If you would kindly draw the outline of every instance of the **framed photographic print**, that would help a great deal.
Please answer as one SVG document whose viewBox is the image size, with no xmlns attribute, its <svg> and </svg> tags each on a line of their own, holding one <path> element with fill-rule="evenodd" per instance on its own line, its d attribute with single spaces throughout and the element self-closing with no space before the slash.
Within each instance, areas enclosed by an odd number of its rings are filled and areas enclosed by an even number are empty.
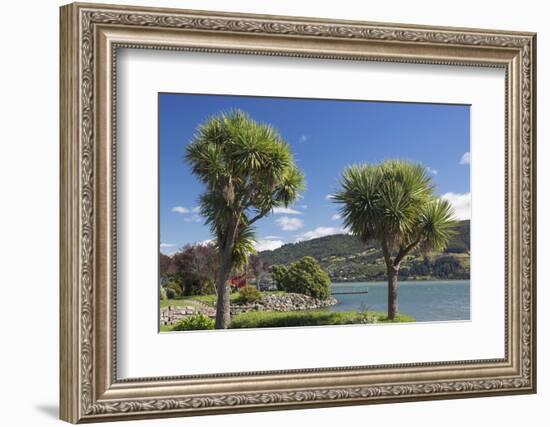
<svg viewBox="0 0 550 427">
<path fill-rule="evenodd" d="M 84 422 L 527 393 L 536 391 L 536 332 L 535 33 L 451 28 L 74 3 L 61 8 L 61 418 L 72 423 Z"/>
</svg>

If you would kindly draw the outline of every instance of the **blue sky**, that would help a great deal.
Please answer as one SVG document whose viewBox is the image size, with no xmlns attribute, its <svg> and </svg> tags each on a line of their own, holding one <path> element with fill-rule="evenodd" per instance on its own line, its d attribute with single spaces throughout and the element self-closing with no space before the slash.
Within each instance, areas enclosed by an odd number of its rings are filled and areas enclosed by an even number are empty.
<svg viewBox="0 0 550 427">
<path fill-rule="evenodd" d="M 185 146 L 190 142 L 198 125 L 212 116 L 224 111 L 237 108 L 246 111 L 254 120 L 272 124 L 290 145 L 299 168 L 305 173 L 307 187 L 301 199 L 288 209 L 281 209 L 257 222 L 258 250 L 273 249 L 284 244 L 343 232 L 342 223 L 337 214 L 338 206 L 327 199 L 327 195 L 336 190 L 342 170 L 348 165 L 359 162 L 376 163 L 392 157 L 420 162 L 428 168 L 435 184 L 437 193 L 452 203 L 459 219 L 470 218 L 470 169 L 469 165 L 470 135 L 470 106 L 462 105 L 402 103 L 202 95 L 170 94 L 159 94 L 159 150 L 160 184 L 159 207 L 161 252 L 170 254 L 188 243 L 202 242 L 213 238 L 197 212 L 198 198 L 205 187 L 192 175 L 189 167 L 183 160 Z"/>
</svg>

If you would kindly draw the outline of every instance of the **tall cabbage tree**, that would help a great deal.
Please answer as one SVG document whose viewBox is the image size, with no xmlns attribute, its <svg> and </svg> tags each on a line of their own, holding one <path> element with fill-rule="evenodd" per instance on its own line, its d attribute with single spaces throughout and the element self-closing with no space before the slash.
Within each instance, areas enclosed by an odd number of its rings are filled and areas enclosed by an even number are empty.
<svg viewBox="0 0 550 427">
<path fill-rule="evenodd" d="M 364 164 L 349 166 L 343 173 L 341 181 L 341 189 L 332 196 L 333 201 L 342 205 L 340 211 L 345 226 L 365 243 L 372 240 L 380 241 L 387 270 L 388 284 L 388 318 L 393 320 L 398 312 L 398 290 L 397 279 L 401 263 L 407 254 L 417 248 L 425 252 L 432 250 L 444 250 L 453 234 L 457 224 L 452 207 L 447 201 L 437 197 L 434 193 L 434 186 L 424 166 L 400 160 L 389 160 L 379 164 Z"/>
<path fill-rule="evenodd" d="M 219 253 L 219 270 L 217 282 L 217 301 L 216 328 L 228 328 L 230 320 L 230 308 L 229 289 L 226 283 L 233 269 L 241 269 L 246 266 L 249 254 L 254 251 L 254 233 L 253 224 L 270 213 L 276 207 L 286 207 L 297 199 L 304 184 L 304 176 L 295 163 L 289 146 L 272 126 L 254 121 L 245 112 L 234 110 L 211 118 L 199 126 L 193 139 L 186 148 L 186 160 L 191 166 L 193 172 L 205 186 L 205 191 L 200 198 L 201 215 L 205 217 L 215 238 Z"/>
</svg>

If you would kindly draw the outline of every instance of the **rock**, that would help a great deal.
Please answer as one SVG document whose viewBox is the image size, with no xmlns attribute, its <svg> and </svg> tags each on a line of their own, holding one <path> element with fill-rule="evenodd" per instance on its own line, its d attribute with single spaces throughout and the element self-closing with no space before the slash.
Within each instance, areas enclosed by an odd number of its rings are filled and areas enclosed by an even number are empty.
<svg viewBox="0 0 550 427">
<path fill-rule="evenodd" d="M 322 308 L 337 304 L 339 302 L 333 297 L 326 300 L 322 300 L 305 295 L 290 293 L 282 295 L 265 295 L 259 300 L 253 303 L 241 303 L 231 304 L 230 308 L 230 312 L 232 316 L 251 311 L 275 311 L 279 312 L 301 310 L 309 310 Z M 162 324 L 174 324 L 182 318 L 188 316 L 196 314 L 205 314 L 211 318 L 215 318 L 216 308 L 197 302 L 192 306 L 162 308 L 160 314 L 160 320 Z"/>
<path fill-rule="evenodd" d="M 336 304 L 337 300 L 332 297 L 326 300 L 322 300 L 305 295 L 290 293 L 291 294 L 277 295 L 264 295 L 260 300 L 253 303 L 244 304 L 242 303 L 232 304 L 230 310 L 232 315 L 248 311 L 262 311 L 266 310 L 273 311 L 284 311 L 307 310 L 316 309 L 330 306 Z"/>
</svg>

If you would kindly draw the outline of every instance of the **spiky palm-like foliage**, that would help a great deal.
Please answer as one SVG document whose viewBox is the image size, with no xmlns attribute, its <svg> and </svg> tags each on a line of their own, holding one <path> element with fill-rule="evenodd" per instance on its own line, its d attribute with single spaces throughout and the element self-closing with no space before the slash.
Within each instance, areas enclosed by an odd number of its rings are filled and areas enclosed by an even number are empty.
<svg viewBox="0 0 550 427">
<path fill-rule="evenodd" d="M 243 112 L 236 110 L 213 117 L 199 126 L 193 139 L 186 149 L 186 160 L 191 166 L 193 172 L 205 186 L 205 190 L 200 199 L 201 212 L 216 239 L 220 257 L 220 269 L 217 286 L 218 292 L 216 328 L 227 328 L 230 320 L 229 309 L 229 293 L 226 282 L 232 269 L 243 269 L 248 261 L 248 254 L 254 251 L 254 230 L 252 226 L 256 221 L 267 215 L 276 207 L 286 207 L 297 199 L 304 185 L 304 176 L 296 166 L 289 146 L 272 126 L 256 122 Z"/>
<path fill-rule="evenodd" d="M 365 242 L 372 240 L 380 241 L 383 251 L 388 273 L 388 317 L 392 320 L 398 311 L 397 296 L 397 277 L 401 262 L 406 255 L 416 248 L 426 251 L 444 249 L 452 236 L 457 223 L 454 218 L 453 210 L 448 201 L 435 197 L 434 186 L 424 166 L 400 160 L 389 160 L 379 164 L 363 164 L 351 166 L 344 171 L 341 182 L 341 189 L 332 196 L 333 201 L 342 205 L 340 212 L 346 227 Z"/>
</svg>

